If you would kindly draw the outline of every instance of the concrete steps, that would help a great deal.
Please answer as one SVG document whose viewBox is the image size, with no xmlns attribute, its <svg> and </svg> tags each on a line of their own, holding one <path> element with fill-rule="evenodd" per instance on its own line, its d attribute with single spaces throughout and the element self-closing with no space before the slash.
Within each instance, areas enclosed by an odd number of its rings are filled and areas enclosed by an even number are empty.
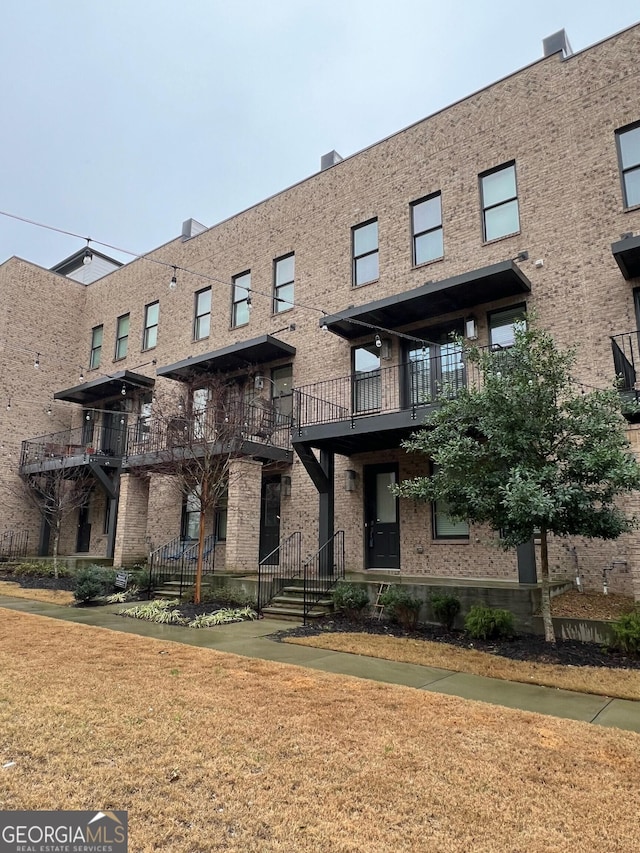
<svg viewBox="0 0 640 853">
<path fill-rule="evenodd" d="M 301 621 L 304 616 L 304 590 L 301 581 L 299 584 L 293 583 L 282 588 L 279 592 L 262 611 L 263 617 L 290 621 Z M 316 619 L 326 616 L 333 612 L 333 600 L 322 588 L 309 587 L 308 592 L 314 599 L 320 593 L 320 598 L 315 602 L 312 608 L 307 614 L 307 618 Z"/>
</svg>

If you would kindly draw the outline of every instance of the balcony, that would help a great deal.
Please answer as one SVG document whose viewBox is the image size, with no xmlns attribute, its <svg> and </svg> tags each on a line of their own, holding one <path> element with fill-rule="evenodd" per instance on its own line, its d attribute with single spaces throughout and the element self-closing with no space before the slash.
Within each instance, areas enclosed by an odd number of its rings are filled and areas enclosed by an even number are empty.
<svg viewBox="0 0 640 853">
<path fill-rule="evenodd" d="M 640 352 L 640 329 L 628 333 L 612 336 L 611 341 L 617 387 L 621 397 L 626 417 L 631 420 L 638 420 L 638 415 L 633 410 L 640 401 L 640 390 L 637 378 L 637 371 L 640 364 L 639 360 Z"/>
<path fill-rule="evenodd" d="M 22 441 L 20 471 L 22 475 L 36 474 L 54 470 L 71 469 L 94 462 L 106 467 L 119 467 L 124 452 L 125 442 L 125 430 L 109 427 L 103 427 L 91 421 L 80 427 L 66 430 Z"/>
<path fill-rule="evenodd" d="M 294 389 L 294 421 L 293 442 L 321 449 L 329 449 L 343 455 L 394 448 L 424 421 L 425 417 L 445 398 L 453 396 L 471 380 L 471 371 L 475 382 L 477 367 L 466 363 L 462 349 L 448 346 L 436 356 L 427 356 L 391 366 L 320 382 Z"/>
</svg>

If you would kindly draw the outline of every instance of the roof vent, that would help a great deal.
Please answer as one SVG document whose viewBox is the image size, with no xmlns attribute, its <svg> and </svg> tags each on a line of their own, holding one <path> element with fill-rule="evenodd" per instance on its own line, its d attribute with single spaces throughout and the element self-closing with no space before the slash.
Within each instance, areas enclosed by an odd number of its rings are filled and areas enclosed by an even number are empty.
<svg viewBox="0 0 640 853">
<path fill-rule="evenodd" d="M 334 149 L 332 151 L 326 154 L 321 156 L 321 172 L 330 168 L 343 160 L 343 159 Z"/>
<path fill-rule="evenodd" d="M 194 219 L 191 218 L 183 222 L 181 239 L 185 241 L 207 230 L 207 226 L 200 223 Z"/>
<path fill-rule="evenodd" d="M 562 52 L 564 59 L 573 54 L 565 29 L 562 29 L 557 32 L 543 39 L 543 56 L 547 57 L 559 52 Z"/>
</svg>

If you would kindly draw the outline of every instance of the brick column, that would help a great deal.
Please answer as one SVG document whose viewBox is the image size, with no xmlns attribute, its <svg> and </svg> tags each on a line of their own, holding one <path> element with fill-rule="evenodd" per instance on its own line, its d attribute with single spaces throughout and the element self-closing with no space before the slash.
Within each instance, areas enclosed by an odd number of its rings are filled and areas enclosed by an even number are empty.
<svg viewBox="0 0 640 853">
<path fill-rule="evenodd" d="M 114 566 L 129 565 L 147 558 L 147 545 L 146 541 L 149 491 L 149 479 L 129 474 L 122 474 L 121 479 L 114 556 Z"/>
<path fill-rule="evenodd" d="M 628 560 L 633 595 L 636 602 L 640 602 L 640 530 L 634 530 L 629 535 Z M 635 425 L 628 428 L 627 436 L 636 459 L 640 462 L 640 428 Z M 627 500 L 625 508 L 628 516 L 634 515 L 640 519 L 640 493 L 634 491 Z"/>
<path fill-rule="evenodd" d="M 231 462 L 229 475 L 226 554 L 225 566 L 226 570 L 243 571 L 257 571 L 259 559 L 259 547 L 261 503 L 262 463 L 251 459 L 238 459 Z"/>
</svg>

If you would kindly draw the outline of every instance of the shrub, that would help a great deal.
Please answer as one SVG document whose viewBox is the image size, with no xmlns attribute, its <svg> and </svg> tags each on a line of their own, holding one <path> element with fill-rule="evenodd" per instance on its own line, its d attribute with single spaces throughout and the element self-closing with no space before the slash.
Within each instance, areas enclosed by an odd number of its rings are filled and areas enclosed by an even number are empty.
<svg viewBox="0 0 640 853">
<path fill-rule="evenodd" d="M 162 624 L 174 624 L 187 625 L 187 620 L 180 613 L 177 607 L 179 603 L 177 599 L 165 600 L 156 599 L 123 611 L 121 615 L 129 617 Z"/>
<path fill-rule="evenodd" d="M 45 562 L 23 562 L 14 567 L 13 571 L 13 575 L 17 577 L 55 577 L 55 571 L 53 563 Z M 64 578 L 71 577 L 72 573 L 65 565 L 58 564 L 58 578 Z"/>
<path fill-rule="evenodd" d="M 513 614 L 507 610 L 488 607 L 484 605 L 473 605 L 465 619 L 465 628 L 471 637 L 485 640 L 493 638 L 514 636 L 514 621 Z"/>
<path fill-rule="evenodd" d="M 75 585 L 73 592 L 75 599 L 80 603 L 86 603 L 102 594 L 104 589 L 103 581 L 100 575 L 99 567 L 93 566 L 88 566 L 79 570 L 76 576 Z"/>
<path fill-rule="evenodd" d="M 343 613 L 348 619 L 355 620 L 359 620 L 362 616 L 364 610 L 369 604 L 369 598 L 366 589 L 356 585 L 344 582 L 341 582 L 337 584 L 332 593 L 332 598 L 335 608 Z"/>
<path fill-rule="evenodd" d="M 636 609 L 635 611 L 621 616 L 612 626 L 614 634 L 616 646 L 629 654 L 638 655 L 640 652 L 640 610 Z"/>
<path fill-rule="evenodd" d="M 448 594 L 435 594 L 431 596 L 431 604 L 434 615 L 438 622 L 450 631 L 461 608 L 460 600 L 454 595 Z"/>
<path fill-rule="evenodd" d="M 417 626 L 419 612 L 422 605 L 422 600 L 414 596 L 404 587 L 397 585 L 391 585 L 387 591 L 380 596 L 380 602 L 384 607 L 392 621 L 398 622 L 405 630 L 411 630 Z"/>
<path fill-rule="evenodd" d="M 241 609 L 222 609 L 210 614 L 201 614 L 195 617 L 189 624 L 189 628 L 202 628 L 213 627 L 217 625 L 248 620 L 254 620 L 258 618 L 256 613 L 251 607 L 246 607 Z"/>
</svg>

